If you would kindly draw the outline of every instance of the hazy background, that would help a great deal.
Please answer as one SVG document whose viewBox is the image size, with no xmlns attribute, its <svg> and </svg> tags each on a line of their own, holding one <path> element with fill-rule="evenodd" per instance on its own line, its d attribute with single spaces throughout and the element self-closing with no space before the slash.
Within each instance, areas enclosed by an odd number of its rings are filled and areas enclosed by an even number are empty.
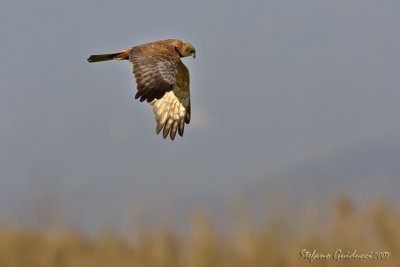
<svg viewBox="0 0 400 267">
<path fill-rule="evenodd" d="M 139 1 L 16 1 L 4 0 L 0 11 L 0 219 L 23 225 L 46 227 L 59 223 L 88 230 L 107 224 L 123 230 L 131 211 L 137 206 L 163 215 L 163 209 L 172 207 L 178 218 L 188 213 L 195 207 L 204 207 L 221 216 L 232 200 L 238 197 L 257 204 L 276 187 L 285 187 L 284 199 L 304 199 L 311 196 L 322 202 L 329 200 L 331 192 L 344 191 L 364 201 L 383 196 L 394 197 L 400 188 L 400 71 L 399 1 L 356 0 L 352 1 Z M 86 58 L 91 54 L 115 51 L 146 42 L 166 38 L 181 38 L 191 41 L 197 49 L 197 59 L 183 59 L 191 72 L 192 122 L 185 130 L 185 136 L 172 142 L 156 135 L 154 118 L 150 105 L 134 101 L 135 87 L 129 62 L 86 63 Z"/>
</svg>

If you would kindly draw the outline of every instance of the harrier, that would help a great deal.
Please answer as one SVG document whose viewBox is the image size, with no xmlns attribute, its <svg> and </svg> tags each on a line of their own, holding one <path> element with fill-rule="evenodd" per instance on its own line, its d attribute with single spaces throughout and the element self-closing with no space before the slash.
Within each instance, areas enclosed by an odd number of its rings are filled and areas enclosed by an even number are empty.
<svg viewBox="0 0 400 267">
<path fill-rule="evenodd" d="M 173 141 L 177 132 L 183 137 L 185 123 L 189 125 L 191 112 L 190 107 L 189 72 L 187 68 L 183 63 L 180 58 L 190 56 L 196 57 L 196 52 L 194 46 L 188 42 L 176 39 L 168 39 L 144 44 L 126 49 L 120 52 L 107 54 L 92 55 L 88 58 L 88 62 L 95 62 L 111 60 L 129 60 L 133 65 L 133 71 L 137 86 L 137 92 L 134 99 L 140 99 L 140 102 L 146 101 L 152 105 L 157 125 L 156 129 L 157 135 L 162 131 L 164 139 L 169 135 Z"/>
</svg>

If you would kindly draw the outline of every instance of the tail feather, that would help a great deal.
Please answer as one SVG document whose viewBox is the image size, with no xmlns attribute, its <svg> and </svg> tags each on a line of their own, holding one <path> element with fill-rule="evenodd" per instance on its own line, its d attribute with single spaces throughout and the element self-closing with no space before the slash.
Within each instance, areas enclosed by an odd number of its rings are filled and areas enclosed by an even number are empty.
<svg viewBox="0 0 400 267">
<path fill-rule="evenodd" d="M 89 63 L 96 62 L 112 60 L 125 60 L 129 59 L 129 55 L 131 50 L 131 48 L 130 48 L 120 52 L 107 54 L 92 55 L 87 59 Z"/>
</svg>

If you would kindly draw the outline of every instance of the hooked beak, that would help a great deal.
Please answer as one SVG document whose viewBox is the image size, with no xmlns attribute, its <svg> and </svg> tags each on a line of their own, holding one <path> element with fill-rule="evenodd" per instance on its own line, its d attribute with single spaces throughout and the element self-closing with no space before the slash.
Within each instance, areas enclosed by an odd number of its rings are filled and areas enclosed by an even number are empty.
<svg viewBox="0 0 400 267">
<path fill-rule="evenodd" d="M 196 52 L 192 52 L 192 54 L 191 54 L 194 59 L 196 58 Z"/>
</svg>

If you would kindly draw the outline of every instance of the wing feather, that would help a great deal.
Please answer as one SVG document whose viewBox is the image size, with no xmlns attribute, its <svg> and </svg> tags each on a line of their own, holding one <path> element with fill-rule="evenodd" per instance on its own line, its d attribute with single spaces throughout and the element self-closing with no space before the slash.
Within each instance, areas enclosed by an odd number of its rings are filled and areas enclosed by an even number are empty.
<svg viewBox="0 0 400 267">
<path fill-rule="evenodd" d="M 176 81 L 177 70 L 180 59 L 173 47 L 162 43 L 159 44 L 155 43 L 151 43 L 132 48 L 129 58 L 133 65 L 133 71 L 137 85 L 137 92 L 134 99 L 139 99 L 141 102 L 146 100 L 148 102 L 161 98 L 167 92 L 172 90 Z"/>
<path fill-rule="evenodd" d="M 177 133 L 183 137 L 185 122 L 187 125 L 190 121 L 190 100 L 189 77 L 189 72 L 185 65 L 180 61 L 179 61 L 176 78 L 176 83 L 171 91 L 165 93 L 162 98 L 153 100 L 151 103 L 155 115 L 155 119 L 157 123 L 156 131 L 158 135 L 163 129 L 163 137 L 165 138 L 169 135 L 173 141 Z"/>
</svg>

